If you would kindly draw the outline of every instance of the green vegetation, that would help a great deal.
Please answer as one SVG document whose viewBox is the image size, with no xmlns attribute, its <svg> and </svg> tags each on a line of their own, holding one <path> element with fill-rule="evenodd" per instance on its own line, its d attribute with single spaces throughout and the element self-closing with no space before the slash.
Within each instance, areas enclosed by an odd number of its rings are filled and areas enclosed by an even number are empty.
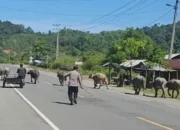
<svg viewBox="0 0 180 130">
<path fill-rule="evenodd" d="M 148 96 L 152 96 L 152 98 L 155 94 L 155 90 L 153 89 L 146 89 L 145 94 Z M 129 86 L 125 86 L 125 88 L 126 88 L 133 91 L 134 93 L 134 91 L 133 87 Z M 161 97 L 162 93 L 162 90 L 158 90 L 158 98 Z M 166 98 L 171 98 L 168 94 L 168 93 L 169 92 L 165 91 Z M 174 99 L 177 94 L 176 90 L 174 93 Z M 179 99 L 180 101 L 180 97 L 179 95 L 177 99 Z M 170 94 L 172 94 L 172 91 L 170 91 Z M 143 92 L 142 88 L 141 91 L 142 92 Z"/>
<path fill-rule="evenodd" d="M 35 58 L 41 58 L 46 60 L 47 55 L 51 57 L 48 61 L 48 63 L 41 64 L 39 67 L 47 68 L 56 69 L 60 67 L 67 70 L 73 66 L 75 61 L 81 61 L 85 64 L 81 67 L 81 72 L 88 74 L 96 72 L 101 72 L 106 73 L 109 71 L 105 68 L 102 68 L 101 65 L 107 62 L 112 62 L 121 63 L 129 59 L 146 59 L 150 62 L 164 64 L 163 57 L 168 51 L 170 40 L 172 25 L 163 25 L 161 26 L 155 25 L 151 27 L 145 27 L 141 29 L 137 28 L 138 29 L 128 28 L 126 30 L 110 31 L 103 31 L 97 34 L 64 28 L 59 32 L 60 36 L 60 55 L 59 60 L 55 60 L 56 34 L 51 32 L 50 30 L 48 34 L 40 33 L 41 32 L 35 33 L 30 27 L 26 28 L 22 25 L 13 24 L 8 21 L 0 22 L 0 62 L 22 63 L 28 63 L 29 57 L 32 56 Z M 179 52 L 180 48 L 179 42 L 180 40 L 180 36 L 177 29 L 177 33 L 175 47 L 176 52 Z M 10 50 L 11 53 L 4 53 L 4 50 Z M 176 27 L 180 29 L 180 22 L 178 22 Z"/>
</svg>

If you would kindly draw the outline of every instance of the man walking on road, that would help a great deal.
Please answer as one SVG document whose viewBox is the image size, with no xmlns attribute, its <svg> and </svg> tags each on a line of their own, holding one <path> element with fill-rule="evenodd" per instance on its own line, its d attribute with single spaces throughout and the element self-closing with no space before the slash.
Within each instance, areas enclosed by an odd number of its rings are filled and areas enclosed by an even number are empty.
<svg viewBox="0 0 180 130">
<path fill-rule="evenodd" d="M 73 105 L 74 103 L 77 104 L 78 90 L 79 85 L 82 89 L 83 89 L 81 81 L 81 76 L 77 70 L 78 70 L 78 66 L 74 66 L 73 71 L 71 71 L 68 75 L 64 76 L 67 77 L 69 76 L 68 90 L 68 94 L 70 102 L 71 102 L 70 105 Z M 74 97 L 73 95 L 74 93 Z"/>
<path fill-rule="evenodd" d="M 23 66 L 23 64 L 20 64 L 20 69 L 19 67 L 17 71 L 18 75 L 18 79 L 19 77 L 23 82 L 24 85 L 25 83 L 25 81 L 24 81 L 26 74 L 26 70 Z"/>
</svg>

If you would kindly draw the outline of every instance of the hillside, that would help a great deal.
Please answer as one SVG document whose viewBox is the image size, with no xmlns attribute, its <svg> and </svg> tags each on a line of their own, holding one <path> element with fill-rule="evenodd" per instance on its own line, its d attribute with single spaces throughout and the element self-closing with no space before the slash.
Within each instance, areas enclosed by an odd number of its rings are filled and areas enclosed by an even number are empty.
<svg viewBox="0 0 180 130">
<path fill-rule="evenodd" d="M 170 45 L 171 41 L 172 29 L 172 24 L 164 25 L 160 25 L 159 27 L 156 23 L 154 26 L 150 27 L 145 27 L 139 30 L 143 30 L 145 34 L 151 37 L 154 41 L 154 42 L 162 47 L 164 48 L 162 49 L 169 50 Z M 180 21 L 178 21 L 176 25 L 176 35 L 174 45 L 174 52 L 177 53 L 175 52 L 180 52 Z"/>
<path fill-rule="evenodd" d="M 94 34 L 88 32 L 84 32 L 76 30 L 73 30 L 65 28 L 60 31 L 60 56 L 67 56 L 79 58 L 82 58 L 83 61 L 86 61 L 92 55 L 97 55 L 102 54 L 105 59 L 100 62 L 105 61 L 121 62 L 129 58 L 129 57 L 137 59 L 140 58 L 153 59 L 153 54 L 159 50 L 154 44 L 158 45 L 167 54 L 171 38 L 172 25 L 163 25 L 159 26 L 155 24 L 154 26 L 150 27 L 145 27 L 140 29 L 138 28 L 133 31 L 132 29 L 113 31 L 104 31 L 100 33 Z M 8 55 L 3 54 L 3 50 L 9 50 L 17 52 L 18 55 L 14 57 L 11 54 L 11 60 L 15 59 L 19 59 L 23 57 L 27 57 L 24 59 L 28 59 L 30 51 L 34 51 L 35 47 L 37 52 L 40 47 L 42 51 L 43 45 L 46 45 L 47 50 L 43 52 L 41 51 L 36 53 L 34 57 L 41 57 L 45 55 L 48 55 L 54 59 L 55 57 L 56 33 L 52 33 L 50 30 L 48 34 L 46 34 L 39 32 L 35 33 L 30 27 L 26 28 L 20 24 L 14 24 L 8 21 L 3 21 L 5 22 L 0 21 L 0 52 L 3 58 L 8 59 Z M 180 51 L 180 21 L 177 24 L 177 30 L 175 44 L 175 51 L 178 52 Z M 147 48 L 146 50 L 140 49 L 142 46 L 138 49 L 137 47 L 138 54 L 135 53 L 129 56 L 129 51 L 134 51 L 134 46 L 130 45 L 132 44 L 127 42 L 129 40 L 135 44 L 140 45 L 142 42 L 144 46 L 143 48 Z M 121 49 L 117 51 L 117 44 Z M 36 44 L 40 41 L 41 45 Z M 147 49 L 151 52 L 146 53 Z M 124 48 L 123 46 L 127 46 L 127 49 Z M 134 43 L 138 41 L 140 43 Z M 161 53 L 162 56 L 165 53 Z M 155 61 L 157 61 L 158 55 Z M 38 53 L 42 53 L 41 55 Z"/>
</svg>

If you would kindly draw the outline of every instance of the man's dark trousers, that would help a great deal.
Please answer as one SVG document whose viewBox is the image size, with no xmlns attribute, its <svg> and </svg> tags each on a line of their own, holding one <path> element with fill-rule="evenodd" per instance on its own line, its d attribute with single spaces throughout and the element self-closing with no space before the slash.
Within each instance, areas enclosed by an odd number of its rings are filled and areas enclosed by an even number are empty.
<svg viewBox="0 0 180 130">
<path fill-rule="evenodd" d="M 69 86 L 68 89 L 68 93 L 69 99 L 72 105 L 73 102 L 77 103 L 78 89 L 78 87 L 73 86 Z M 73 95 L 74 93 L 74 97 L 73 99 Z"/>
</svg>

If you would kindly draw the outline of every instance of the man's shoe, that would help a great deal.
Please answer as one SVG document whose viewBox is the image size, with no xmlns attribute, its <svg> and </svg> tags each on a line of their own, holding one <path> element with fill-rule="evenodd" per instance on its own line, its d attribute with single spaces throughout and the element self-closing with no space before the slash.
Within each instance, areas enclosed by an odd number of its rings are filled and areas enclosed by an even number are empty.
<svg viewBox="0 0 180 130">
<path fill-rule="evenodd" d="M 72 103 L 71 101 L 70 105 L 74 105 L 73 101 Z"/>
<path fill-rule="evenodd" d="M 77 104 L 77 101 L 74 101 L 75 104 Z"/>
</svg>

